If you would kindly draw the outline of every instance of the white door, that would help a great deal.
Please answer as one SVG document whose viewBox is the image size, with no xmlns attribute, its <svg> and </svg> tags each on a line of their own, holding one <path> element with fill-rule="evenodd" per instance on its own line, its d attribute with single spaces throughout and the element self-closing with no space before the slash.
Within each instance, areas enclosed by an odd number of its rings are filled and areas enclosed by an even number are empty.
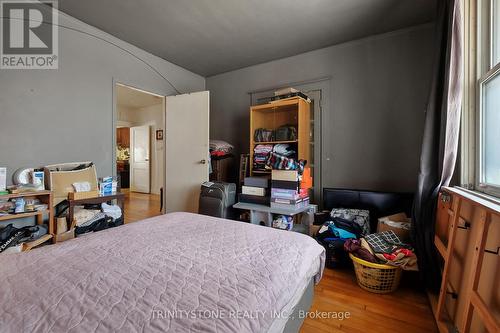
<svg viewBox="0 0 500 333">
<path fill-rule="evenodd" d="M 180 211 L 197 213 L 200 188 L 201 184 L 208 180 L 209 174 L 208 164 L 209 144 L 209 91 L 166 97 L 166 126 L 165 136 L 166 158 L 166 184 L 164 200 L 165 200 L 166 213 Z"/>
<path fill-rule="evenodd" d="M 138 126 L 130 128 L 130 189 L 135 192 L 150 193 L 150 126 Z"/>
</svg>

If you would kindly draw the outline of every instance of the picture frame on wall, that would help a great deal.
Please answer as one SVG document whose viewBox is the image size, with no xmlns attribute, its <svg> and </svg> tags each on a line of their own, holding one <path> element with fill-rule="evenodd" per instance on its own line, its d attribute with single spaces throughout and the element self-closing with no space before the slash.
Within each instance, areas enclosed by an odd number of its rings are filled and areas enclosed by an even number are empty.
<svg viewBox="0 0 500 333">
<path fill-rule="evenodd" d="M 163 134 L 163 130 L 159 129 L 161 130 L 156 130 L 156 140 L 163 140 L 164 136 Z"/>
</svg>

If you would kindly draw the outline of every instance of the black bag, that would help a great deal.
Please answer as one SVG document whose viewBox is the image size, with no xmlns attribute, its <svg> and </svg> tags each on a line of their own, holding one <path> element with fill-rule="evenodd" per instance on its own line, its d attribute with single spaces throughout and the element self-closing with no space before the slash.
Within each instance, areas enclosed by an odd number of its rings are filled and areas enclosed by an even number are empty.
<svg viewBox="0 0 500 333">
<path fill-rule="evenodd" d="M 234 214 L 232 208 L 236 201 L 236 184 L 232 183 L 218 182 L 208 183 L 203 184 L 201 187 L 201 192 L 199 200 L 199 214 L 224 218 L 232 218 Z"/>
<path fill-rule="evenodd" d="M 275 140 L 278 141 L 288 141 L 297 140 L 297 131 L 296 127 L 288 125 L 284 126 L 282 126 L 275 130 Z"/>
<path fill-rule="evenodd" d="M 257 142 L 267 142 L 274 141 L 274 131 L 269 129 L 261 128 L 257 129 L 256 129 L 254 133 L 254 141 Z"/>
<path fill-rule="evenodd" d="M 336 268 L 349 267 L 351 263 L 347 252 L 345 251 L 344 246 L 345 240 L 326 240 L 320 243 L 326 250 L 326 255 L 325 266 L 328 268 Z"/>
<path fill-rule="evenodd" d="M 21 243 L 34 240 L 46 234 L 47 232 L 47 226 L 43 225 L 28 226 L 20 228 L 16 228 L 11 224 L 10 224 L 0 230 L 0 253 L 12 246 L 15 246 Z"/>
<path fill-rule="evenodd" d="M 113 218 L 107 216 L 105 217 L 97 220 L 88 225 L 82 227 L 80 226 L 75 227 L 75 235 L 79 235 L 90 232 L 95 232 L 107 229 L 114 226 L 115 225 L 112 225 Z"/>
<path fill-rule="evenodd" d="M 328 228 L 327 230 L 321 233 L 318 232 L 315 239 L 326 249 L 326 256 L 325 265 L 329 268 L 334 268 L 349 267 L 351 264 L 348 254 L 344 248 L 345 239 L 339 239 L 328 227 L 331 222 L 333 222 L 337 228 L 341 228 L 354 234 L 358 237 L 360 236 L 362 231 L 360 226 L 355 223 L 355 222 L 340 218 L 333 218 L 332 221 L 327 221 L 322 225 Z"/>
</svg>

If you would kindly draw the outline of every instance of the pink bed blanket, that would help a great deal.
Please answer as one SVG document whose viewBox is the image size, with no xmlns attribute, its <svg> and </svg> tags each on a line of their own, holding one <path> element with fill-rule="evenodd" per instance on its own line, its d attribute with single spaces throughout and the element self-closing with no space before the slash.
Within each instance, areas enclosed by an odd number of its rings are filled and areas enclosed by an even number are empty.
<svg viewBox="0 0 500 333">
<path fill-rule="evenodd" d="M 186 213 L 173 213 L 92 234 L 62 243 L 44 247 L 24 253 L 0 255 L 0 332 L 7 332 L 175 332 L 270 332 L 277 314 L 288 307 L 297 291 L 313 278 L 318 282 L 324 267 L 324 249 L 308 236 L 244 223 Z"/>
</svg>

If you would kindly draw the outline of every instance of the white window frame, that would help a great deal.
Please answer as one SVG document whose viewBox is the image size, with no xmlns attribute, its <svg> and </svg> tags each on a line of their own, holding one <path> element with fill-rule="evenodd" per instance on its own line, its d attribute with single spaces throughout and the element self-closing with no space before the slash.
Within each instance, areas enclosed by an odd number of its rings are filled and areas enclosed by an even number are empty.
<svg viewBox="0 0 500 333">
<path fill-rule="evenodd" d="M 465 81 L 464 88 L 463 110 L 461 128 L 461 183 L 462 187 L 498 197 L 500 197 L 500 186 L 486 183 L 484 179 L 484 159 L 482 153 L 484 145 L 483 121 L 483 113 L 484 85 L 500 73 L 500 63 L 493 65 L 493 49 L 492 45 L 493 33 L 493 0 L 462 0 L 464 11 L 464 77 Z"/>
<path fill-rule="evenodd" d="M 495 78 L 500 78 L 500 63 L 499 63 L 479 79 L 479 95 L 478 97 L 479 101 L 477 125 L 477 137 L 478 147 L 476 161 L 476 167 L 478 171 L 476 174 L 476 190 L 495 196 L 500 196 L 500 186 L 487 183 L 485 179 L 485 167 L 483 151 L 484 151 L 484 137 L 485 133 L 480 129 L 484 128 L 484 111 L 483 107 L 485 95 L 484 86 L 490 81 Z"/>
</svg>

